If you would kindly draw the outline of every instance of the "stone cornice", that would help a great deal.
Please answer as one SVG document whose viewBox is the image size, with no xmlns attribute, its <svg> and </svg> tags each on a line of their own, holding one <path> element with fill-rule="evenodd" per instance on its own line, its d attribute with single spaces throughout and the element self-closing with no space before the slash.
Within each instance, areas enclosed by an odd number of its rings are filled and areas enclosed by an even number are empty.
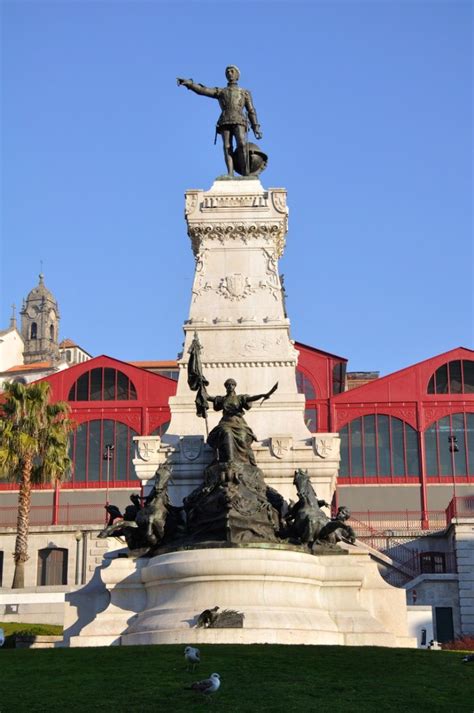
<svg viewBox="0 0 474 713">
<path fill-rule="evenodd" d="M 217 240 L 223 244 L 232 241 L 240 241 L 245 244 L 252 240 L 260 238 L 273 243 L 278 257 L 283 254 L 287 229 L 287 215 L 277 220 L 257 220 L 245 222 L 241 221 L 214 221 L 192 221 L 188 219 L 188 234 L 191 239 L 194 255 L 198 256 L 203 240 Z"/>
</svg>

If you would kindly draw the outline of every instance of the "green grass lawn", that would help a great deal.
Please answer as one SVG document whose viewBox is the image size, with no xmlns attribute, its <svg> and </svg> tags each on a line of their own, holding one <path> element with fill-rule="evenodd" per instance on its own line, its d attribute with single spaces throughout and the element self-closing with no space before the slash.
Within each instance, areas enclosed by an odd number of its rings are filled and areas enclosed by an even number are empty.
<svg viewBox="0 0 474 713">
<path fill-rule="evenodd" d="M 94 712 L 109 713 L 184 712 L 215 709 L 228 713 L 237 713 L 288 711 L 338 713 L 404 712 L 474 713 L 474 664 L 461 663 L 463 653 L 456 652 L 392 649 L 367 647 L 247 645 L 200 645 L 202 662 L 194 674 L 185 670 L 182 645 L 74 649 L 26 650 L 0 650 L 0 713 L 35 712 L 56 713 Z M 184 687 L 214 672 L 220 673 L 222 684 L 212 703 Z"/>
</svg>

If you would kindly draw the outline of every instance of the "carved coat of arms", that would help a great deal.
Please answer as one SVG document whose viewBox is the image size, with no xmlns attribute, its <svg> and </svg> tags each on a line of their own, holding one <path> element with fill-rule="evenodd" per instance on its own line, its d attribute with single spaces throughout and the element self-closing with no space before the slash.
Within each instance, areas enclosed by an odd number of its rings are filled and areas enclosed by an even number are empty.
<svg viewBox="0 0 474 713">
<path fill-rule="evenodd" d="M 277 436 L 271 438 L 271 451 L 275 457 L 281 459 L 287 456 L 291 448 L 292 444 L 292 438 L 289 436 Z"/>
<path fill-rule="evenodd" d="M 218 289 L 218 292 L 225 297 L 232 300 L 239 300 L 244 298 L 255 291 L 252 287 L 248 277 L 246 277 L 240 273 L 235 273 L 221 279 Z"/>
<path fill-rule="evenodd" d="M 203 443 L 203 436 L 185 436 L 181 438 L 181 450 L 183 454 L 186 459 L 191 461 L 196 460 L 199 456 L 201 452 Z"/>
<path fill-rule="evenodd" d="M 153 439 L 143 439 L 137 440 L 137 453 L 138 457 L 147 462 L 151 460 L 159 447 L 160 437 L 153 437 Z"/>
</svg>

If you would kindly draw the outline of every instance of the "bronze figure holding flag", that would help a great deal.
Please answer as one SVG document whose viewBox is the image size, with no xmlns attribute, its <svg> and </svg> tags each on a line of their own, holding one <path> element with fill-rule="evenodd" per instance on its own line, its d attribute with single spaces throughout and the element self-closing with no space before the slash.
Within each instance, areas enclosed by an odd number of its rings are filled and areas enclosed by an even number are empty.
<svg viewBox="0 0 474 713">
<path fill-rule="evenodd" d="M 236 394 L 236 381 L 230 377 L 224 384 L 227 393 L 223 396 L 212 396 L 207 393 L 208 380 L 204 376 L 202 372 L 201 354 L 202 348 L 196 332 L 189 350 L 188 373 L 188 384 L 191 390 L 197 391 L 195 402 L 197 416 L 205 418 L 206 422 L 207 443 L 216 451 L 218 461 L 222 463 L 238 462 L 256 465 L 255 458 L 251 447 L 253 442 L 257 440 L 255 435 L 243 416 L 244 412 L 250 409 L 253 402 L 266 400 L 278 389 L 278 382 L 266 393 L 256 395 Z M 223 411 L 223 416 L 217 425 L 209 433 L 207 422 L 208 401 L 212 403 L 215 411 Z"/>
</svg>

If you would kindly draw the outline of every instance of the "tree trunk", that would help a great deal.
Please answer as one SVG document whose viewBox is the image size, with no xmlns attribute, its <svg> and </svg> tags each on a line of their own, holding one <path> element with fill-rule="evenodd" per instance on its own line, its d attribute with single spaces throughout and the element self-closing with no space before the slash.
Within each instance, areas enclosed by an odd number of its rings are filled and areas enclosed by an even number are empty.
<svg viewBox="0 0 474 713">
<path fill-rule="evenodd" d="M 18 505 L 17 526 L 17 532 L 14 555 L 15 567 L 12 588 L 23 588 L 25 579 L 24 577 L 25 563 L 28 558 L 28 540 L 31 500 L 31 475 L 33 463 L 32 458 L 28 458 L 24 463 L 20 485 Z"/>
</svg>

